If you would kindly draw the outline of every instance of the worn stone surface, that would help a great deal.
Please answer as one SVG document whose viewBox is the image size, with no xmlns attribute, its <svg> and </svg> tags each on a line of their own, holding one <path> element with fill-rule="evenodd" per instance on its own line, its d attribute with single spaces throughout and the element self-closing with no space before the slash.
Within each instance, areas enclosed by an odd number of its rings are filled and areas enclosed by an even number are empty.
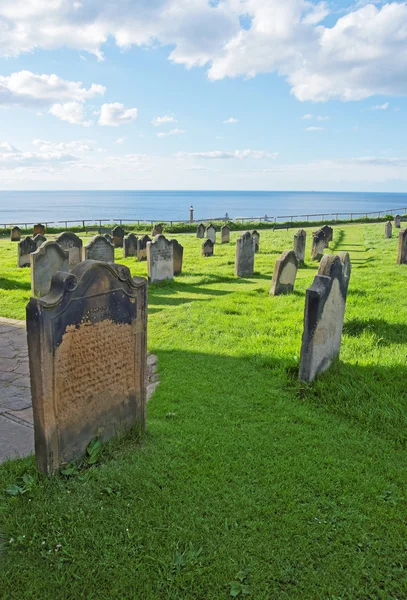
<svg viewBox="0 0 407 600">
<path fill-rule="evenodd" d="M 254 274 L 254 264 L 255 244 L 250 232 L 246 231 L 237 239 L 236 243 L 235 266 L 235 275 L 239 277 L 248 277 Z"/>
<path fill-rule="evenodd" d="M 45 296 L 50 290 L 52 278 L 57 271 L 69 272 L 69 255 L 67 251 L 63 249 L 54 241 L 46 241 L 36 251 L 30 254 L 31 270 L 31 292 L 33 296 L 38 297 Z"/>
<path fill-rule="evenodd" d="M 254 246 L 254 251 L 255 253 L 259 252 L 260 246 L 260 235 L 258 231 L 257 230 L 253 230 L 251 233 L 252 238 Z"/>
<path fill-rule="evenodd" d="M 113 239 L 111 235 L 107 233 L 103 234 L 104 238 L 105 237 L 111 244 L 113 244 Z"/>
<path fill-rule="evenodd" d="M 304 330 L 302 340 L 299 375 L 299 379 L 305 381 L 313 381 L 318 374 L 327 370 L 335 359 L 339 356 L 346 301 L 346 287 L 343 266 L 339 257 L 335 256 L 328 260 L 324 258 L 323 273 L 329 272 L 329 275 L 316 275 L 312 286 L 307 290 L 304 317 Z"/>
<path fill-rule="evenodd" d="M 305 264 L 306 236 L 306 231 L 300 228 L 294 236 L 294 252 L 300 266 Z"/>
<path fill-rule="evenodd" d="M 346 292 L 346 294 L 348 289 L 351 275 L 351 262 L 349 253 L 345 251 L 341 251 L 337 254 L 340 259 L 342 264 L 344 279 Z"/>
<path fill-rule="evenodd" d="M 155 236 L 163 234 L 163 225 L 160 223 L 156 223 L 152 231 L 152 236 L 155 237 Z"/>
<path fill-rule="evenodd" d="M 157 235 L 153 241 L 147 243 L 147 255 L 148 279 L 150 283 L 173 279 L 174 275 L 174 269 L 173 246 L 171 242 L 163 235 Z"/>
<path fill-rule="evenodd" d="M 45 241 L 46 243 L 47 239 L 44 235 L 40 234 L 38 234 L 33 238 L 33 242 L 35 243 L 37 250 Z"/>
<path fill-rule="evenodd" d="M 206 227 L 205 232 L 205 234 L 206 238 L 211 240 L 214 245 L 216 242 L 216 231 L 215 227 L 211 224 L 210 224 Z"/>
<path fill-rule="evenodd" d="M 184 247 L 175 239 L 170 240 L 173 247 L 173 272 L 174 276 L 182 273 L 183 259 L 183 255 Z"/>
<path fill-rule="evenodd" d="M 117 226 L 113 228 L 112 232 L 113 240 L 113 244 L 115 248 L 122 248 L 123 246 L 123 241 L 125 234 L 124 230 L 121 226 Z"/>
<path fill-rule="evenodd" d="M 199 238 L 204 238 L 205 234 L 205 226 L 201 223 L 197 226 L 196 237 Z"/>
<path fill-rule="evenodd" d="M 229 243 L 230 241 L 230 228 L 226 225 L 225 225 L 221 227 L 221 244 Z"/>
<path fill-rule="evenodd" d="M 45 233 L 45 226 L 41 224 L 37 223 L 39 224 L 35 224 L 33 228 L 33 237 L 34 237 L 39 234 L 44 235 Z"/>
<path fill-rule="evenodd" d="M 138 238 L 137 247 L 137 257 L 138 261 L 142 261 L 147 260 L 147 243 L 152 241 L 150 237 L 147 235 L 141 236 L 143 237 Z"/>
<path fill-rule="evenodd" d="M 20 241 L 21 239 L 21 229 L 17 226 L 16 226 L 12 228 L 10 234 L 10 241 Z"/>
<path fill-rule="evenodd" d="M 131 233 L 129 234 L 123 238 L 123 256 L 124 258 L 134 256 L 138 255 L 137 254 L 137 245 L 138 237 L 135 233 Z"/>
<path fill-rule="evenodd" d="M 324 231 L 321 229 L 312 233 L 312 240 L 311 259 L 314 261 L 320 261 L 323 255 L 324 250 L 327 245 Z"/>
<path fill-rule="evenodd" d="M 289 293 L 293 291 L 298 268 L 299 264 L 294 251 L 292 250 L 287 250 L 281 254 L 280 258 L 276 260 L 270 291 L 270 295 L 277 296 L 277 295 Z"/>
<path fill-rule="evenodd" d="M 394 218 L 394 227 L 396 228 L 400 228 L 401 224 L 401 217 L 400 215 L 396 215 Z"/>
<path fill-rule="evenodd" d="M 329 244 L 333 239 L 333 228 L 327 225 L 325 225 L 320 229 L 324 232 L 325 238 L 326 248 Z"/>
<path fill-rule="evenodd" d="M 62 248 L 68 252 L 69 258 L 69 269 L 72 270 L 82 259 L 82 253 L 83 243 L 81 239 L 75 233 L 71 232 L 64 232 L 57 236 L 56 241 Z"/>
<path fill-rule="evenodd" d="M 203 242 L 202 247 L 202 256 L 206 257 L 213 256 L 214 254 L 214 244 L 211 239 L 207 239 Z"/>
<path fill-rule="evenodd" d="M 30 266 L 30 254 L 36 251 L 37 247 L 35 243 L 31 237 L 27 236 L 22 240 L 18 243 L 18 267 L 25 267 Z"/>
<path fill-rule="evenodd" d="M 390 221 L 387 221 L 385 224 L 385 238 L 392 238 L 392 225 Z"/>
<path fill-rule="evenodd" d="M 93 260 L 105 262 L 114 262 L 114 245 L 103 235 L 97 235 L 86 245 L 83 248 L 83 260 Z"/>
<path fill-rule="evenodd" d="M 397 264 L 407 264 L 407 229 L 403 229 L 399 232 L 398 251 L 397 260 Z"/>
</svg>

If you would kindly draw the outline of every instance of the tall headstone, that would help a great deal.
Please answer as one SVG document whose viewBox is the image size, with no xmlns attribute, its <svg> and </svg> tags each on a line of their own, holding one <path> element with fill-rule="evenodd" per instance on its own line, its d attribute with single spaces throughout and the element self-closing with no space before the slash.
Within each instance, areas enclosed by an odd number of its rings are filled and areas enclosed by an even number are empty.
<svg viewBox="0 0 407 600">
<path fill-rule="evenodd" d="M 69 256 L 68 251 L 64 250 L 56 241 L 46 241 L 34 252 L 30 254 L 31 270 L 31 294 L 35 297 L 41 297 L 47 295 L 50 290 L 52 278 L 57 271 L 69 272 Z"/>
<path fill-rule="evenodd" d="M 71 274 L 58 272 L 53 278 L 50 294 L 40 299 L 31 299 L 27 307 L 27 334 L 34 421 L 35 449 L 37 469 L 51 475 L 63 465 L 83 456 L 90 442 L 97 437 L 104 440 L 135 425 L 145 428 L 146 375 L 147 282 L 143 278 L 131 278 L 129 269 L 121 265 L 84 261 L 76 266 Z"/>
<path fill-rule="evenodd" d="M 253 230 L 251 233 L 252 238 L 254 246 L 254 251 L 255 253 L 259 252 L 260 236 L 259 232 L 257 230 Z"/>
<path fill-rule="evenodd" d="M 407 229 L 402 229 L 399 233 L 398 251 L 397 260 L 397 264 L 407 264 Z"/>
<path fill-rule="evenodd" d="M 137 255 L 138 261 L 142 261 L 147 260 L 147 243 L 151 241 L 151 238 L 147 235 L 145 235 L 139 238 L 138 237 L 137 246 Z"/>
<path fill-rule="evenodd" d="M 169 241 L 173 247 L 173 270 L 174 276 L 181 274 L 182 270 L 183 260 L 183 254 L 184 248 L 175 238 Z"/>
<path fill-rule="evenodd" d="M 401 217 L 400 215 L 396 215 L 394 218 L 394 227 L 396 228 L 400 228 L 401 224 Z"/>
<path fill-rule="evenodd" d="M 131 233 L 124 237 L 123 242 L 123 254 L 124 258 L 131 256 L 136 256 L 137 254 L 137 246 L 138 236 L 133 233 Z"/>
<path fill-rule="evenodd" d="M 122 248 L 123 246 L 123 241 L 125 234 L 125 233 L 124 229 L 120 226 L 115 226 L 112 231 L 113 239 L 113 243 L 115 248 Z"/>
<path fill-rule="evenodd" d="M 324 250 L 327 246 L 326 239 L 324 231 L 320 230 L 312 233 L 312 242 L 311 259 L 314 261 L 318 261 L 322 258 Z"/>
<path fill-rule="evenodd" d="M 239 277 L 248 277 L 254 274 L 254 261 L 255 247 L 251 233 L 246 231 L 237 239 L 236 244 L 235 269 L 235 275 Z"/>
<path fill-rule="evenodd" d="M 45 226 L 42 224 L 38 223 L 33 226 L 33 237 L 34 237 L 39 234 L 44 235 L 45 233 Z"/>
<path fill-rule="evenodd" d="M 33 240 L 36 245 L 36 249 L 38 249 L 43 243 L 47 241 L 47 239 L 44 235 L 40 234 L 37 234 L 33 239 Z"/>
<path fill-rule="evenodd" d="M 201 223 L 197 226 L 196 237 L 199 238 L 204 238 L 205 234 L 205 226 Z"/>
<path fill-rule="evenodd" d="M 316 275 L 312 284 L 306 293 L 306 297 L 304 317 L 304 330 L 302 340 L 299 375 L 299 379 L 305 381 L 313 381 L 318 374 L 327 370 L 335 359 L 339 356 L 346 301 L 346 287 L 343 266 L 339 257 L 335 256 L 329 263 L 329 275 Z"/>
<path fill-rule="evenodd" d="M 230 228 L 226 225 L 225 225 L 221 227 L 221 244 L 229 243 L 230 241 Z"/>
<path fill-rule="evenodd" d="M 18 244 L 18 267 L 30 267 L 30 254 L 37 250 L 36 244 L 29 235 L 22 240 Z"/>
<path fill-rule="evenodd" d="M 83 260 L 93 260 L 112 263 L 114 262 L 114 245 L 103 235 L 96 235 L 88 244 L 83 247 Z"/>
<path fill-rule="evenodd" d="M 21 240 L 21 229 L 17 226 L 16 226 L 12 228 L 10 234 L 10 241 L 17 241 L 17 242 Z"/>
<path fill-rule="evenodd" d="M 293 291 L 298 268 L 299 264 L 294 251 L 292 250 L 287 250 L 281 254 L 280 258 L 276 261 L 271 284 L 270 295 L 275 296 L 289 293 Z"/>
<path fill-rule="evenodd" d="M 327 225 L 325 225 L 320 229 L 324 232 L 325 238 L 325 240 L 326 248 L 329 244 L 333 239 L 333 228 Z"/>
<path fill-rule="evenodd" d="M 171 242 L 163 235 L 159 235 L 154 238 L 154 240 L 147 243 L 148 279 L 150 283 L 153 283 L 165 280 L 172 280 L 174 275 L 174 269 L 173 246 Z"/>
<path fill-rule="evenodd" d="M 211 240 L 215 245 L 216 241 L 216 231 L 215 227 L 211 224 L 209 224 L 205 231 L 206 237 L 206 238 Z"/>
<path fill-rule="evenodd" d="M 215 255 L 214 254 L 214 244 L 211 239 L 207 239 L 203 242 L 202 247 L 202 256 L 206 257 Z"/>
<path fill-rule="evenodd" d="M 390 221 L 387 221 L 385 224 L 385 238 L 392 238 L 392 225 Z"/>
<path fill-rule="evenodd" d="M 156 235 L 160 235 L 163 234 L 163 225 L 160 223 L 156 223 L 154 226 L 152 233 L 152 236 L 155 237 Z"/>
<path fill-rule="evenodd" d="M 306 231 L 300 228 L 294 236 L 294 251 L 300 266 L 305 264 L 306 235 Z"/>
<path fill-rule="evenodd" d="M 56 239 L 56 241 L 63 249 L 68 251 L 69 257 L 69 269 L 72 270 L 78 263 L 82 261 L 82 252 L 83 242 L 75 233 L 71 232 L 62 232 Z"/>
</svg>

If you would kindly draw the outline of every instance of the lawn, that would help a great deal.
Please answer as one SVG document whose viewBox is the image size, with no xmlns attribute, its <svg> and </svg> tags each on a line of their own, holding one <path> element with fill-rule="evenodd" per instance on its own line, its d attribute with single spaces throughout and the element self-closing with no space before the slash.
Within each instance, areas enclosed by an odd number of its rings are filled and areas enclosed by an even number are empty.
<svg viewBox="0 0 407 600">
<path fill-rule="evenodd" d="M 160 384 L 148 405 L 146 434 L 140 439 L 135 432 L 106 444 L 99 463 L 73 477 L 59 476 L 50 479 L 35 473 L 33 457 L 0 465 L 0 529 L 3 543 L 0 552 L 0 597 L 6 599 L 188 599 L 249 598 L 258 599 L 394 600 L 407 597 L 407 491 L 406 487 L 407 401 L 406 385 L 407 329 L 407 266 L 396 265 L 397 239 L 384 240 L 384 224 L 337 226 L 328 252 L 349 250 L 353 268 L 349 288 L 340 361 L 311 385 L 297 382 L 305 293 L 318 268 L 309 262 L 311 230 L 307 230 L 307 267 L 299 270 L 294 294 L 270 298 L 269 289 L 275 260 L 282 251 L 292 247 L 293 231 L 262 231 L 253 278 L 237 280 L 233 275 L 236 233 L 231 234 L 231 245 L 216 245 L 214 258 L 200 257 L 201 242 L 191 235 L 176 235 L 184 247 L 184 273 L 173 282 L 149 286 L 148 350 L 158 355 Z M 0 315 L 22 319 L 29 294 L 29 270 L 15 268 L 17 247 L 6 240 L 0 241 Z M 3 491 L 27 472 L 35 479 L 26 494 L 12 497 Z M 146 264 L 123 258 L 121 250 L 116 250 L 116 261 L 129 265 L 132 274 L 146 276 Z"/>
</svg>

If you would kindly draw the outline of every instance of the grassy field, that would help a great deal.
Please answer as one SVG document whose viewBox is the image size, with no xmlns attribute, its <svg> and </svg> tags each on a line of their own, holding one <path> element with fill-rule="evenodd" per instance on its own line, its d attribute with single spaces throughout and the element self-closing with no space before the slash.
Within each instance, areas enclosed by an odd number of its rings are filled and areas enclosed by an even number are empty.
<svg viewBox="0 0 407 600">
<path fill-rule="evenodd" d="M 236 233 L 232 233 L 230 245 L 216 246 L 214 258 L 200 257 L 201 241 L 190 235 L 176 236 L 184 246 L 184 273 L 173 282 L 149 287 L 149 350 L 158 354 L 160 385 L 148 405 L 146 433 L 141 440 L 134 434 L 107 444 L 97 465 L 71 477 L 60 476 L 48 479 L 35 473 L 33 457 L 0 466 L 0 529 L 4 546 L 0 553 L 0 598 L 5 599 L 194 599 L 243 598 L 264 599 L 395 600 L 407 597 L 407 494 L 406 481 L 407 407 L 406 376 L 407 344 L 407 266 L 396 266 L 397 236 L 385 241 L 383 225 L 336 226 L 330 251 L 349 250 L 353 268 L 350 282 L 340 362 L 311 385 L 297 382 L 305 293 L 318 268 L 309 262 L 311 233 L 308 229 L 307 266 L 299 271 L 294 294 L 273 298 L 268 295 L 275 260 L 282 251 L 292 246 L 292 231 L 263 232 L 253 278 L 237 280 L 233 275 Z M 0 315 L 23 319 L 29 292 L 29 271 L 15 268 L 17 246 L 0 240 Z M 14 498 L 3 491 L 25 474 L 33 475 L 27 493 Z M 127 259 L 117 250 L 115 259 L 128 265 L 134 275 L 146 275 L 146 264 Z"/>
</svg>

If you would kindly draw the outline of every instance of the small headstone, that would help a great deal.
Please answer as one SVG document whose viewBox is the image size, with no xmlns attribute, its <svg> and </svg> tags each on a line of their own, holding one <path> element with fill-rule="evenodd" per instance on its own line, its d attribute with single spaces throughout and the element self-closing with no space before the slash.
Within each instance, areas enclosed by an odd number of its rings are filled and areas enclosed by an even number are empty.
<svg viewBox="0 0 407 600">
<path fill-rule="evenodd" d="M 68 251 L 62 249 L 58 243 L 54 241 L 46 241 L 34 252 L 30 254 L 31 270 L 31 294 L 35 297 L 41 297 L 47 295 L 50 290 L 52 278 L 57 271 L 69 272 L 69 256 Z"/>
<path fill-rule="evenodd" d="M 394 218 L 394 224 L 395 228 L 400 228 L 401 224 L 401 217 L 400 215 L 396 215 Z"/>
<path fill-rule="evenodd" d="M 29 235 L 22 240 L 18 244 L 18 267 L 26 267 L 30 266 L 30 254 L 37 250 L 36 244 Z"/>
<path fill-rule="evenodd" d="M 325 238 L 326 248 L 329 244 L 333 239 L 333 228 L 327 225 L 325 225 L 320 229 L 324 232 Z"/>
<path fill-rule="evenodd" d="M 208 239 L 204 241 L 202 245 L 202 256 L 206 257 L 209 256 L 213 256 L 214 252 L 214 246 L 213 242 L 209 239 Z"/>
<path fill-rule="evenodd" d="M 397 264 L 407 264 L 407 229 L 402 229 L 399 233 L 398 253 L 397 260 Z"/>
<path fill-rule="evenodd" d="M 257 230 L 253 230 L 251 233 L 252 238 L 254 246 L 254 251 L 255 253 L 259 252 L 260 235 L 258 231 Z"/>
<path fill-rule="evenodd" d="M 392 238 L 392 225 L 390 221 L 387 221 L 385 224 L 385 238 Z"/>
<path fill-rule="evenodd" d="M 136 256 L 137 254 L 137 246 L 138 236 L 133 233 L 131 233 L 124 237 L 123 242 L 123 257 L 125 258 L 131 256 Z"/>
<path fill-rule="evenodd" d="M 209 224 L 205 231 L 206 237 L 206 238 L 211 240 L 215 245 L 216 241 L 216 231 L 215 227 L 211 224 Z"/>
<path fill-rule="evenodd" d="M 151 242 L 151 238 L 147 235 L 145 235 L 139 238 L 138 237 L 137 246 L 137 255 L 138 261 L 142 261 L 147 260 L 147 242 Z"/>
<path fill-rule="evenodd" d="M 71 270 L 78 264 L 82 261 L 82 251 L 83 243 L 81 239 L 75 234 L 71 232 L 62 232 L 56 239 L 56 241 L 63 249 L 68 251 L 69 257 L 69 269 Z"/>
<path fill-rule="evenodd" d="M 201 223 L 197 226 L 196 237 L 199 238 L 204 238 L 205 234 L 205 226 Z"/>
<path fill-rule="evenodd" d="M 230 242 L 230 228 L 226 225 L 225 225 L 221 227 L 221 244 L 228 243 Z"/>
<path fill-rule="evenodd" d="M 103 235 L 96 235 L 88 244 L 83 247 L 83 260 L 93 260 L 112 263 L 114 262 L 114 245 Z"/>
<path fill-rule="evenodd" d="M 300 228 L 294 236 L 294 251 L 300 266 L 305 264 L 306 235 L 306 231 Z"/>
<path fill-rule="evenodd" d="M 156 235 L 160 235 L 163 234 L 163 225 L 160 223 L 156 223 L 158 224 L 155 224 L 152 232 L 152 236 L 155 237 Z"/>
<path fill-rule="evenodd" d="M 248 277 L 254 274 L 254 261 L 255 247 L 251 233 L 246 231 L 237 239 L 236 244 L 235 269 L 235 275 L 239 277 Z"/>
<path fill-rule="evenodd" d="M 154 240 L 147 243 L 148 278 L 150 283 L 153 283 L 165 280 L 172 280 L 174 275 L 174 269 L 173 246 L 171 242 L 166 239 L 164 235 L 159 235 L 154 238 Z"/>
<path fill-rule="evenodd" d="M 184 249 L 182 245 L 178 243 L 178 241 L 174 239 L 170 240 L 173 247 L 173 268 L 174 276 L 181 274 L 182 270 L 183 258 L 183 251 Z"/>
<path fill-rule="evenodd" d="M 58 272 L 53 279 L 50 294 L 40 299 L 31 299 L 27 307 L 27 333 L 34 421 L 35 447 L 37 469 L 51 475 L 65 464 L 81 458 L 92 440 L 98 438 L 104 440 L 137 424 L 144 430 L 146 398 L 146 372 L 147 284 L 144 278 L 131 278 L 129 269 L 121 265 L 85 261 L 78 264 L 71 274 Z"/>
<path fill-rule="evenodd" d="M 21 229 L 17 226 L 16 226 L 11 229 L 10 237 L 10 241 L 20 241 L 21 239 Z"/>
<path fill-rule="evenodd" d="M 334 256 L 331 261 L 324 258 L 323 271 L 329 272 L 329 276 L 325 274 L 315 276 L 312 286 L 307 289 L 304 318 L 304 330 L 302 340 L 299 375 L 299 379 L 303 381 L 313 381 L 318 374 L 327 370 L 335 358 L 339 356 L 346 301 L 346 286 L 342 262 L 338 256 Z"/>
<path fill-rule="evenodd" d="M 37 234 L 33 239 L 33 240 L 36 245 L 36 249 L 38 249 L 43 243 L 47 241 L 47 239 L 44 235 L 40 234 Z"/>
<path fill-rule="evenodd" d="M 321 228 L 320 230 L 312 233 L 313 239 L 312 237 L 312 242 L 311 259 L 314 261 L 318 261 L 322 258 L 324 250 L 327 246 L 326 239 L 324 232 Z"/>
<path fill-rule="evenodd" d="M 120 226 L 115 226 L 112 231 L 113 239 L 113 243 L 115 248 L 122 248 L 123 246 L 123 241 L 125 234 L 125 233 L 124 229 Z"/>
<path fill-rule="evenodd" d="M 271 284 L 270 295 L 277 296 L 277 295 L 289 293 L 293 291 L 298 268 L 299 264 L 294 251 L 292 250 L 286 250 L 276 262 Z"/>
<path fill-rule="evenodd" d="M 38 223 L 33 226 L 33 237 L 37 235 L 38 234 L 44 235 L 45 233 L 45 226 L 41 224 Z"/>
</svg>

